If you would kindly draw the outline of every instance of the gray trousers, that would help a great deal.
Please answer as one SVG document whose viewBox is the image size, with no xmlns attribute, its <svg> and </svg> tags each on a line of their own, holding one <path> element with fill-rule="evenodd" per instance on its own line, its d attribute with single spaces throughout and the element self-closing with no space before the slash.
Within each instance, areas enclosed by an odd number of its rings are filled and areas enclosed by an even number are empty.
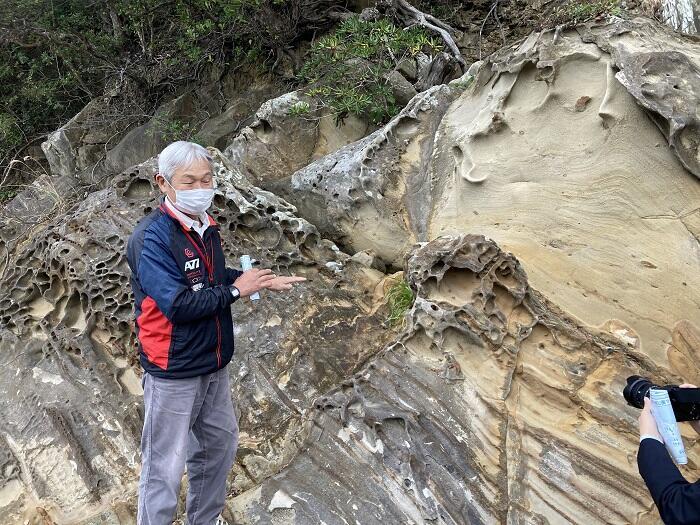
<svg viewBox="0 0 700 525">
<path fill-rule="evenodd" d="M 189 482 L 186 507 L 189 525 L 212 525 L 223 508 L 226 494 L 226 480 L 233 463 L 238 443 L 238 426 L 233 408 L 227 366 L 219 371 L 198 377 L 181 379 L 163 379 L 144 373 L 143 379 L 145 415 L 141 444 L 142 466 L 140 478 L 137 525 L 170 525 L 174 519 L 182 477 L 186 465 Z"/>
</svg>

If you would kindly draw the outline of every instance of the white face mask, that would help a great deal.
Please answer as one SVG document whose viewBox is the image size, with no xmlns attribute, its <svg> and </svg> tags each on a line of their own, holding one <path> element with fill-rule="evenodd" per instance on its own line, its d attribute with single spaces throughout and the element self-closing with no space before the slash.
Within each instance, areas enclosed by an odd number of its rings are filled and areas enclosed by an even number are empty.
<svg viewBox="0 0 700 525">
<path fill-rule="evenodd" d="M 176 190 L 166 178 L 166 182 L 175 192 L 175 197 L 176 201 L 172 203 L 176 208 L 184 213 L 189 214 L 198 215 L 206 211 L 211 205 L 214 195 L 214 189 L 204 189 Z"/>
</svg>

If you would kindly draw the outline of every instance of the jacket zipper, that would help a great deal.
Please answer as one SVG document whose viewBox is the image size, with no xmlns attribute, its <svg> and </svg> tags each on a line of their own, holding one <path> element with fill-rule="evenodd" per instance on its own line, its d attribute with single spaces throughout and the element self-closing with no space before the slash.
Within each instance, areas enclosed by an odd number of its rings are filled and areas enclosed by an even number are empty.
<svg viewBox="0 0 700 525">
<path fill-rule="evenodd" d="M 221 369 L 221 327 L 219 317 L 217 313 L 215 320 L 217 327 L 217 347 L 216 351 L 217 355 L 217 367 Z M 214 252 L 212 243 L 210 235 L 210 252 L 211 256 L 210 263 L 211 267 L 210 272 L 210 280 L 213 281 L 214 261 Z M 206 246 L 202 237 L 202 244 L 206 253 Z"/>
<path fill-rule="evenodd" d="M 201 250 L 198 244 L 190 235 L 187 231 L 183 229 L 186 236 L 193 245 L 203 259 L 209 275 L 210 285 L 214 285 L 213 266 L 213 262 L 214 256 L 213 251 L 213 247 L 210 242 L 211 252 L 211 263 L 206 254 L 206 246 L 202 238 L 202 247 L 204 251 Z M 221 328 L 218 313 L 215 317 L 215 321 L 217 329 L 217 345 L 216 349 L 217 363 L 217 367 L 221 368 Z"/>
</svg>

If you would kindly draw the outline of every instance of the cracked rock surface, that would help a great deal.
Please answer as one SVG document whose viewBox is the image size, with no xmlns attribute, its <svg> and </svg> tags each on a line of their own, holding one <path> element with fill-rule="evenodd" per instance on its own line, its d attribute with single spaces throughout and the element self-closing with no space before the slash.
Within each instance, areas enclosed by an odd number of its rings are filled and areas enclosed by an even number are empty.
<svg viewBox="0 0 700 525">
<path fill-rule="evenodd" d="M 133 515 L 133 496 L 138 473 L 142 409 L 140 372 L 132 329 L 132 302 L 124 243 L 136 222 L 158 204 L 152 182 L 156 162 L 152 160 L 116 176 L 109 185 L 19 240 L 5 239 L 5 245 L 14 251 L 3 275 L 0 297 L 1 408 L 0 415 L 6 466 L 0 474 L 1 523 L 17 523 L 25 515 L 37 519 L 45 513 L 57 522 L 74 523 L 112 500 L 128 502 L 122 511 L 111 509 L 110 519 Z M 354 263 L 331 242 L 321 238 L 313 225 L 295 215 L 295 208 L 269 192 L 254 188 L 218 154 L 216 176 L 220 187 L 212 212 L 221 228 L 225 254 L 233 266 L 239 254 L 247 253 L 275 271 L 306 276 L 310 280 L 286 294 L 265 296 L 263 308 L 238 302 L 234 307 L 236 341 L 235 358 L 230 367 L 242 433 L 237 465 L 231 477 L 231 491 L 243 491 L 273 473 L 293 455 L 303 434 L 302 419 L 313 398 L 344 379 L 389 335 L 375 309 L 374 288 L 385 275 Z"/>
<path fill-rule="evenodd" d="M 636 469 L 636 410 L 626 406 L 620 392 L 628 375 L 635 373 L 669 379 L 666 373 L 639 351 L 628 347 L 604 331 L 590 329 L 556 307 L 531 287 L 520 261 L 481 235 L 442 236 L 413 250 L 407 259 L 405 273 L 416 296 L 405 331 L 352 377 L 315 400 L 307 440 L 293 461 L 281 472 L 233 500 L 234 517 L 241 523 L 469 523 L 654 523 L 654 512 Z M 690 452 L 697 462 L 696 446 Z"/>
<path fill-rule="evenodd" d="M 278 190 L 327 236 L 351 250 L 372 250 L 388 264 L 400 268 L 403 255 L 413 242 L 424 242 L 444 234 L 479 233 L 491 237 L 526 264 L 532 284 L 577 318 L 593 326 L 613 326 L 610 331 L 630 333 L 630 340 L 662 364 L 675 324 L 685 319 L 700 320 L 700 172 L 698 168 L 700 44 L 650 21 L 641 19 L 533 34 L 519 44 L 500 51 L 482 63 L 475 63 L 463 78 L 418 94 L 386 127 L 309 165 L 279 183 Z"/>
<path fill-rule="evenodd" d="M 213 148 L 218 189 L 211 212 L 219 224 L 229 266 L 245 252 L 276 272 L 308 278 L 286 294 L 263 293 L 260 303 L 238 302 L 233 306 L 236 349 L 229 369 L 242 438 L 223 516 L 232 524 L 428 523 L 433 524 L 652 524 L 661 522 L 636 469 L 637 410 L 627 406 L 620 393 L 628 374 L 649 376 L 657 383 L 700 382 L 700 187 L 698 115 L 700 44 L 641 19 L 538 33 L 471 66 L 463 78 L 419 92 L 389 124 L 372 132 L 359 121 L 334 130 L 327 121 L 300 120 L 293 108 L 304 102 L 296 92 L 268 100 L 221 153 Z M 124 244 L 137 221 L 158 205 L 152 158 L 88 187 L 80 184 L 76 168 L 56 142 L 53 176 L 43 177 L 5 206 L 0 242 L 0 524 L 29 523 L 134 524 L 142 412 L 141 376 L 132 329 L 133 317 Z M 388 328 L 383 298 L 392 278 L 403 276 L 416 297 L 399 329 Z M 696 440 L 685 427 L 689 478 L 700 461 Z M 233 133 L 230 121 L 226 130 L 210 129 L 219 141 Z"/>
</svg>

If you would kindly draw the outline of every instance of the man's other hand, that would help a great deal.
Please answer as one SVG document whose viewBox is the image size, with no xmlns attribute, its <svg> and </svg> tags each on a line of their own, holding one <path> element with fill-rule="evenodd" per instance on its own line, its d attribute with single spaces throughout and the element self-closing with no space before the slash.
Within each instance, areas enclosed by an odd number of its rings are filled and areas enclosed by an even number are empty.
<svg viewBox="0 0 700 525">
<path fill-rule="evenodd" d="M 276 279 L 278 277 L 269 269 L 262 269 L 254 268 L 244 272 L 243 274 L 234 281 L 233 285 L 237 287 L 242 297 L 246 297 L 264 288 L 267 288 L 269 283 Z"/>
<path fill-rule="evenodd" d="M 640 414 L 638 421 L 639 421 L 640 436 L 644 435 L 656 437 L 663 442 L 663 440 L 659 432 L 654 418 L 651 412 L 651 402 L 649 398 L 645 397 L 644 400 L 644 407 Z"/>
<path fill-rule="evenodd" d="M 294 276 L 277 276 L 266 284 L 266 288 L 272 290 L 277 291 L 281 291 L 288 290 L 292 288 L 292 284 L 298 282 L 306 281 L 306 277 Z"/>
<path fill-rule="evenodd" d="M 700 434 L 700 421 L 690 421 L 688 422 L 695 431 L 699 434 Z M 698 388 L 698 387 L 692 384 L 683 384 L 679 386 L 681 387 L 679 388 Z"/>
</svg>

